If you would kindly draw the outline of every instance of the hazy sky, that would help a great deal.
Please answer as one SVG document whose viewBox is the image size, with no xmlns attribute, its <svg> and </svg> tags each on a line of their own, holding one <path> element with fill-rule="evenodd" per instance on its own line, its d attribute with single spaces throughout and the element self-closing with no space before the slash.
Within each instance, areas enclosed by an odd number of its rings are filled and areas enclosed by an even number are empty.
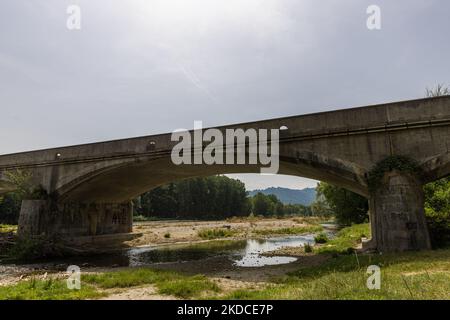
<svg viewBox="0 0 450 320">
<path fill-rule="evenodd" d="M 2 0 L 0 4 L 0 154 L 43 148 L 166 132 L 179 128 L 192 128 L 194 120 L 202 120 L 205 126 L 225 124 L 422 97 L 427 86 L 450 82 L 450 44 L 448 40 L 450 28 L 450 2 L 446 0 L 388 0 L 384 1 L 344 0 L 154 0 Z M 315 181 L 278 176 L 251 176 L 242 176 L 249 189 L 274 185 L 298 188 L 315 185 Z M 381 30 L 368 30 L 366 9 L 371 3 L 381 7 Z M 81 8 L 81 30 L 70 30 L 66 27 L 68 6 L 74 4 Z"/>
</svg>

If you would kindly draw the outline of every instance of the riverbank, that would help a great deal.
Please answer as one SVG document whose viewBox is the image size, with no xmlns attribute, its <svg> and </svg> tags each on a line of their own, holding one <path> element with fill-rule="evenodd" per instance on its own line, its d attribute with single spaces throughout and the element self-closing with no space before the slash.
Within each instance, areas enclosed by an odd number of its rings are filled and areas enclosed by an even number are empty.
<svg viewBox="0 0 450 320">
<path fill-rule="evenodd" d="M 65 272 L 50 270 L 35 270 L 0 286 L 0 299 L 190 299 L 194 298 L 205 299 L 225 298 L 230 299 L 450 299 L 450 249 L 388 255 L 372 254 L 361 254 L 352 249 L 359 247 L 361 236 L 368 236 L 368 224 L 351 226 L 342 230 L 333 238 L 312 247 L 312 252 L 305 252 L 305 247 L 279 248 L 268 255 L 278 255 L 295 256 L 298 260 L 289 263 L 259 267 L 241 267 L 234 265 L 227 255 L 216 255 L 191 261 L 178 261 L 178 255 L 173 262 L 157 263 L 151 266 L 129 267 L 95 267 L 87 265 L 82 267 L 81 290 L 68 290 L 65 286 L 66 276 Z M 192 222 L 181 222 L 182 226 L 177 226 L 175 222 L 166 222 L 160 222 L 160 228 L 156 232 L 165 244 L 167 240 L 163 234 L 170 228 L 174 235 L 185 235 L 181 230 L 192 228 Z M 381 269 L 381 283 L 380 290 L 369 290 L 366 285 L 368 275 L 367 270 L 368 265 L 378 265 Z M 235 240 L 206 241 L 196 238 L 200 243 L 195 244 L 207 251 L 237 245 Z M 275 230 L 292 227 L 292 221 L 274 219 L 260 222 L 260 229 Z M 217 228 L 226 222 L 204 222 L 199 228 Z M 237 221 L 229 228 L 224 226 L 225 230 L 241 227 L 249 221 Z M 240 237 L 239 233 L 235 233 L 233 237 Z M 171 240 L 181 238 L 174 236 Z M 193 237 L 199 234 L 191 233 Z"/>
<path fill-rule="evenodd" d="M 242 218 L 233 218 L 225 220 L 209 221 L 182 221 L 172 220 L 135 222 L 133 228 L 133 233 L 140 236 L 124 243 L 130 247 L 135 247 L 166 244 L 174 244 L 200 242 L 205 240 L 222 239 L 228 239 L 239 240 L 254 237 L 263 238 L 277 235 L 298 234 L 321 231 L 324 228 L 319 225 L 325 220 L 315 217 L 300 217 L 270 218 L 244 217 Z"/>
</svg>

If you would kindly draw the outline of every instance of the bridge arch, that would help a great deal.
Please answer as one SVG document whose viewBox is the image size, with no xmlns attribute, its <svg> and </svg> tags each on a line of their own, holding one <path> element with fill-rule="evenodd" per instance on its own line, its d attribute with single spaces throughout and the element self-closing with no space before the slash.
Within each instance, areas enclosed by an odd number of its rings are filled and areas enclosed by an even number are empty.
<svg viewBox="0 0 450 320">
<path fill-rule="evenodd" d="M 65 175 L 64 184 L 60 183 L 55 193 L 61 202 L 80 202 L 118 203 L 131 200 L 141 194 L 159 186 L 178 180 L 211 175 L 241 173 L 260 173 L 260 165 L 208 165 L 204 164 L 198 165 L 174 165 L 169 156 L 150 159 L 140 159 L 102 166 L 94 165 L 88 169 L 75 173 L 70 176 Z M 364 196 L 368 196 L 367 188 L 365 184 L 364 175 L 365 170 L 355 164 L 338 159 L 331 159 L 323 155 L 306 152 L 297 152 L 280 156 L 279 174 L 303 177 L 328 182 L 348 189 Z"/>
</svg>

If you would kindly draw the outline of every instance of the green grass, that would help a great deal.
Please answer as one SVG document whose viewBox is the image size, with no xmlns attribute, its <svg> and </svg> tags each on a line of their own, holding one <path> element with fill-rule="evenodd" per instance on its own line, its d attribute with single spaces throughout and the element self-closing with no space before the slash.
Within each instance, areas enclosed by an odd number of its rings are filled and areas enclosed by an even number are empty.
<svg viewBox="0 0 450 320">
<path fill-rule="evenodd" d="M 0 233 L 17 232 L 17 225 L 0 224 Z"/>
<path fill-rule="evenodd" d="M 323 264 L 310 267 L 304 267 L 283 277 L 275 279 L 267 288 L 258 291 L 238 290 L 229 294 L 224 298 L 231 299 L 450 299 L 450 248 L 442 250 L 400 253 L 394 254 L 356 254 L 353 249 L 362 237 L 369 237 L 369 224 L 360 224 L 342 229 L 334 239 L 330 240 L 324 245 L 315 247 L 314 252 L 318 254 L 325 254 L 330 257 Z M 381 269 L 381 290 L 369 290 L 366 285 L 369 275 L 366 268 L 371 265 L 378 265 Z"/>
<path fill-rule="evenodd" d="M 314 238 L 315 242 L 315 243 L 322 244 L 328 242 L 328 240 L 329 240 L 327 235 L 325 235 L 327 234 L 322 232 L 322 233 L 317 234 Z"/>
<path fill-rule="evenodd" d="M 268 288 L 258 291 L 238 290 L 225 297 L 231 299 L 450 299 L 450 249 L 442 250 L 386 255 L 346 255 L 331 259 L 319 266 L 303 268 L 271 284 Z M 381 269 L 381 290 L 369 290 L 366 285 L 368 276 L 366 268 L 370 265 L 378 265 Z"/>
<path fill-rule="evenodd" d="M 211 281 L 203 275 L 187 276 L 174 272 L 168 271 L 142 268 L 114 272 L 110 272 L 99 274 L 82 275 L 82 283 L 86 282 L 104 289 L 113 288 L 125 288 L 149 284 L 155 285 L 159 293 L 171 295 L 182 298 L 186 298 L 199 297 L 208 292 L 219 292 L 220 288 L 215 283 Z"/>
<path fill-rule="evenodd" d="M 308 243 L 307 242 L 304 246 L 304 252 L 307 253 L 312 253 L 313 251 L 313 250 L 312 246 Z"/>
<path fill-rule="evenodd" d="M 256 235 L 260 235 L 264 236 L 271 235 L 294 235 L 299 234 L 310 233 L 319 232 L 323 230 L 323 227 L 319 225 L 311 225 L 313 226 L 297 227 L 293 227 L 274 229 L 267 229 L 255 230 L 252 232 Z"/>
<path fill-rule="evenodd" d="M 162 282 L 156 284 L 159 293 L 164 294 L 176 296 L 182 298 L 198 297 L 211 292 L 219 292 L 220 290 L 216 283 L 212 282 L 202 275 L 198 275 L 196 276 L 190 277 L 182 279 L 178 279 Z"/>
<path fill-rule="evenodd" d="M 30 280 L 23 281 L 15 285 L 0 286 L 0 300 L 78 300 L 102 297 L 104 294 L 99 292 L 94 288 L 92 286 L 82 285 L 80 290 L 71 290 L 67 288 L 66 280 L 40 280 L 32 279 Z"/>
<path fill-rule="evenodd" d="M 144 285 L 154 285 L 160 294 L 171 295 L 184 299 L 191 298 L 199 298 L 209 294 L 220 292 L 220 289 L 216 283 L 201 275 L 189 276 L 170 271 L 150 269 L 146 268 L 137 268 L 120 271 L 95 274 L 83 274 L 81 277 L 81 290 L 72 290 L 68 289 L 65 280 L 37 280 L 33 278 L 30 280 L 22 281 L 16 284 L 7 286 L 0 286 L 0 300 L 67 300 L 92 299 L 107 296 L 105 289 L 120 288 L 129 288 Z"/>
<path fill-rule="evenodd" d="M 225 238 L 235 236 L 236 232 L 232 230 L 215 228 L 216 229 L 207 229 L 199 230 L 197 234 L 200 238 L 205 239 L 212 239 Z"/>
<path fill-rule="evenodd" d="M 338 254 L 351 253 L 354 251 L 354 247 L 360 242 L 362 237 L 370 237 L 370 228 L 369 224 L 358 224 L 348 227 L 344 228 L 340 230 L 335 238 L 330 240 L 325 244 L 321 246 L 314 248 L 314 252 L 319 253 L 325 253 Z"/>
</svg>

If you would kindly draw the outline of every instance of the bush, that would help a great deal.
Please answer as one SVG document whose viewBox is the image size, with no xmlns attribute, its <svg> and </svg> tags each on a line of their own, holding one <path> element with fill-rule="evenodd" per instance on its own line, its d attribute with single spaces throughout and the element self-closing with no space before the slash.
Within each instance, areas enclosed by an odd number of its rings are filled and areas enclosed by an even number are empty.
<svg viewBox="0 0 450 320">
<path fill-rule="evenodd" d="M 321 233 L 317 235 L 314 238 L 315 242 L 319 244 L 322 244 L 328 242 L 328 237 L 325 233 Z"/>
<path fill-rule="evenodd" d="M 312 246 L 308 243 L 307 242 L 304 246 L 304 249 L 305 253 L 312 253 L 313 251 L 313 250 Z"/>
<path fill-rule="evenodd" d="M 317 199 L 324 199 L 325 203 L 329 205 L 329 209 L 335 216 L 338 224 L 343 225 L 360 224 L 368 221 L 368 203 L 367 199 L 357 194 L 343 188 L 331 185 L 327 183 L 320 182 L 317 187 Z"/>
<path fill-rule="evenodd" d="M 170 233 L 165 233 L 164 236 L 164 238 L 170 238 L 171 237 Z"/>
<path fill-rule="evenodd" d="M 55 257 L 59 257 L 67 255 L 73 254 L 70 249 L 65 246 L 61 239 L 56 236 L 53 237 L 37 236 L 33 238 L 19 238 L 16 242 L 10 249 L 7 253 L 8 257 L 12 259 L 19 260 L 26 260 L 42 258 Z"/>
<path fill-rule="evenodd" d="M 212 239 L 229 237 L 233 236 L 235 232 L 225 229 L 203 229 L 198 232 L 198 236 L 204 239 Z"/>
<path fill-rule="evenodd" d="M 450 244 L 450 212 L 437 212 L 430 210 L 426 210 L 426 219 L 430 235 L 431 244 L 433 248 L 437 248 L 444 247 Z"/>
<path fill-rule="evenodd" d="M 425 215 L 429 230 L 431 241 L 433 248 L 437 248 L 446 246 L 450 244 L 450 178 L 446 178 L 430 183 L 424 186 L 425 200 Z"/>
</svg>

